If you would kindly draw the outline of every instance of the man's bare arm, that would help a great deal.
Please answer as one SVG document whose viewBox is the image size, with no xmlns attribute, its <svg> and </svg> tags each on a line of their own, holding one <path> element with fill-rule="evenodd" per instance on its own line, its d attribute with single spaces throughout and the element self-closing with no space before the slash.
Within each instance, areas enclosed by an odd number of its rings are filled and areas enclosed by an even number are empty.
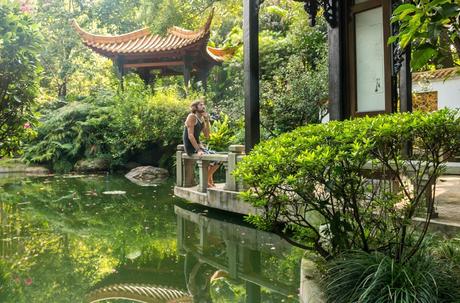
<svg viewBox="0 0 460 303">
<path fill-rule="evenodd" d="M 203 133 L 206 139 L 209 139 L 210 135 L 210 121 L 209 114 L 207 113 L 205 113 L 202 115 L 204 120 Z"/>
</svg>

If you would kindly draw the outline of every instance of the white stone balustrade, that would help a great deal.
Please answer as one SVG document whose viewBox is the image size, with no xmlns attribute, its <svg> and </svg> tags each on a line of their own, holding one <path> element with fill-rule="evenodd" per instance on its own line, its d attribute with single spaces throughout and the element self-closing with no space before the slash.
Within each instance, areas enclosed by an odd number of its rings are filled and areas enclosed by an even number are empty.
<svg viewBox="0 0 460 303">
<path fill-rule="evenodd" d="M 238 191 L 242 190 L 242 186 L 235 179 L 232 173 L 235 169 L 237 164 L 242 158 L 244 155 L 244 145 L 230 145 L 228 153 L 224 153 L 210 154 L 199 156 L 195 154 L 191 156 L 186 154 L 183 145 L 178 145 L 176 155 L 176 187 L 193 187 L 198 185 L 198 192 L 206 193 L 208 185 L 207 181 L 208 173 L 208 168 L 211 162 L 220 162 L 225 169 L 226 180 L 223 189 L 230 191 Z M 195 163 L 198 167 L 198 182 L 195 181 Z"/>
</svg>

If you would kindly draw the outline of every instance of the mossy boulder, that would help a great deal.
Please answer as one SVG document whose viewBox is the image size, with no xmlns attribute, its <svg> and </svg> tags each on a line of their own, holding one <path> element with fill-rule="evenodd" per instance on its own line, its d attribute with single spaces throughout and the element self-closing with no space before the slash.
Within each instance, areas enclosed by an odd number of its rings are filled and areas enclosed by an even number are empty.
<svg viewBox="0 0 460 303">
<path fill-rule="evenodd" d="M 137 184 L 141 186 L 153 186 L 164 181 L 168 178 L 169 174 L 166 169 L 150 166 L 140 166 L 133 169 L 124 176 L 132 182 Z"/>
<path fill-rule="evenodd" d="M 106 159 L 83 159 L 85 160 L 80 160 L 75 164 L 74 169 L 75 171 L 80 172 L 97 172 L 108 171 L 110 167 L 110 162 Z"/>
</svg>

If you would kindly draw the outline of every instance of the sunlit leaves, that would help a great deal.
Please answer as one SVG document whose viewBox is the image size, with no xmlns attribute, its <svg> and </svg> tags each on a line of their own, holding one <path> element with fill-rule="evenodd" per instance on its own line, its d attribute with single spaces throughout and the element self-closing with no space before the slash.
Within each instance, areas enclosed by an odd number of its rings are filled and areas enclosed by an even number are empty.
<svg viewBox="0 0 460 303">
<path fill-rule="evenodd" d="M 453 61 L 458 63 L 460 48 L 460 26 L 459 22 L 460 8 L 458 1 L 448 0 L 437 0 L 433 1 L 423 0 L 417 0 L 412 3 L 406 3 L 402 4 L 395 9 L 393 13 L 392 22 L 400 24 L 399 32 L 388 40 L 390 44 L 396 41 L 403 50 L 412 43 L 414 47 L 413 59 L 411 63 L 415 71 L 425 67 L 429 63 L 442 64 L 443 61 Z"/>
<path fill-rule="evenodd" d="M 239 165 L 236 173 L 250 188 L 242 197 L 255 206 L 263 206 L 264 211 L 260 218 L 252 221 L 263 226 L 276 226 L 277 222 L 289 223 L 301 229 L 317 232 L 317 237 L 303 238 L 303 244 L 315 243 L 329 252 L 317 251 L 324 257 L 337 254 L 346 249 L 359 249 L 368 251 L 399 241 L 402 246 L 410 249 L 406 238 L 398 238 L 400 230 L 407 228 L 413 231 L 410 219 L 417 211 L 425 212 L 425 182 L 440 175 L 444 158 L 460 152 L 460 117 L 458 111 L 442 110 L 431 114 L 417 112 L 362 118 L 342 122 L 334 121 L 324 124 L 305 126 L 258 145 Z M 330 243 L 323 247 L 324 239 L 320 232 L 322 224 L 326 224 L 330 233 Z M 406 142 L 414 142 L 414 152 L 409 159 L 402 151 Z M 399 260 L 396 252 L 389 245 L 386 253 Z"/>
</svg>

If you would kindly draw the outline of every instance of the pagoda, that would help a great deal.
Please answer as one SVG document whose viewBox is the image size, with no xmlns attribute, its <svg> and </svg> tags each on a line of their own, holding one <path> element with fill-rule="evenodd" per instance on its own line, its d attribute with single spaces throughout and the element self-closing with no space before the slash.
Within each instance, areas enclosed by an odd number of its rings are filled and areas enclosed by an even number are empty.
<svg viewBox="0 0 460 303">
<path fill-rule="evenodd" d="M 85 45 L 97 53 L 112 60 L 116 65 L 121 76 L 125 75 L 129 71 L 136 72 L 147 83 L 151 83 L 155 76 L 151 71 L 156 70 L 158 76 L 183 75 L 185 86 L 189 86 L 191 77 L 195 76 L 206 89 L 208 75 L 213 66 L 221 64 L 231 53 L 227 50 L 207 46 L 210 35 L 210 30 L 213 14 L 212 12 L 205 24 L 199 29 L 193 31 L 174 26 L 168 29 L 165 37 L 152 33 L 148 27 L 125 34 L 119 35 L 97 35 L 89 33 L 82 29 L 74 19 L 73 26 Z"/>
</svg>

